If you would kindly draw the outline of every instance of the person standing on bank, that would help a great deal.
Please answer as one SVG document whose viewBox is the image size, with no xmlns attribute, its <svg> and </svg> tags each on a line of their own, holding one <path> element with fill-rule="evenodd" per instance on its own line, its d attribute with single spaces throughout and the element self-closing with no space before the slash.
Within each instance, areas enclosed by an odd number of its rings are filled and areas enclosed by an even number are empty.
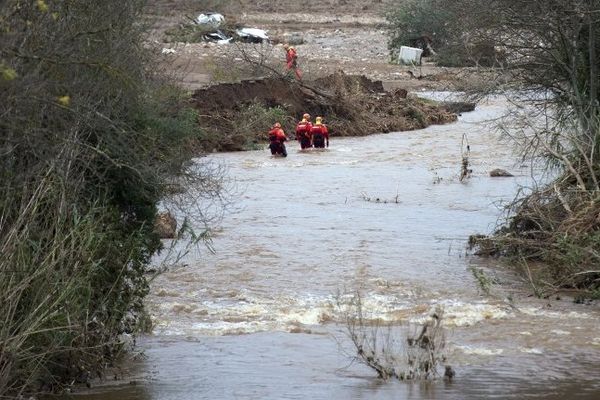
<svg viewBox="0 0 600 400">
<path fill-rule="evenodd" d="M 294 47 L 289 46 L 289 44 L 284 44 L 283 47 L 286 52 L 286 69 L 288 74 L 292 69 L 295 75 L 298 80 L 301 80 L 302 74 L 298 66 L 297 58 L 297 53 Z"/>
</svg>

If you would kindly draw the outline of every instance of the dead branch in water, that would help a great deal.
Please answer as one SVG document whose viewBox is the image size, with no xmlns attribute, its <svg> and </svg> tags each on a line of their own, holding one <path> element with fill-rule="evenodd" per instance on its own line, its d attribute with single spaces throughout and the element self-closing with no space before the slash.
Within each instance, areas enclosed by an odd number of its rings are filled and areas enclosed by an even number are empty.
<svg viewBox="0 0 600 400">
<path fill-rule="evenodd" d="M 439 372 L 440 366 L 446 362 L 445 348 L 446 344 L 443 322 L 444 311 L 441 307 L 437 307 L 423 324 L 418 327 L 413 327 L 405 338 L 394 334 L 393 325 L 382 326 L 380 320 L 366 317 L 361 295 L 358 292 L 345 302 L 338 298 L 338 305 L 344 316 L 348 336 L 356 350 L 355 359 L 376 371 L 379 377 L 385 380 L 392 378 L 400 380 L 423 380 L 432 379 L 440 376 Z M 454 376 L 454 372 L 450 366 L 445 366 L 445 375 L 450 378 Z"/>
</svg>

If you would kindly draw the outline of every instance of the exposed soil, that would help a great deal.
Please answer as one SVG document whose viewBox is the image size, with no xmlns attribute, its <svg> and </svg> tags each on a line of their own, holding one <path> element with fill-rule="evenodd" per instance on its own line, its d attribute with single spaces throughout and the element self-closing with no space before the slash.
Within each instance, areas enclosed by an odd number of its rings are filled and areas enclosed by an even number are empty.
<svg viewBox="0 0 600 400">
<path fill-rule="evenodd" d="M 457 103 L 441 105 L 412 96 L 407 96 L 407 90 L 399 89 L 385 92 L 381 81 L 373 81 L 363 76 L 350 76 L 340 72 L 309 83 L 302 83 L 282 78 L 272 78 L 243 81 L 239 83 L 214 85 L 205 89 L 199 89 L 193 95 L 193 105 L 201 111 L 200 124 L 204 129 L 214 132 L 219 138 L 210 145 L 217 150 L 242 150 L 250 144 L 264 141 L 267 136 L 266 125 L 239 127 L 240 121 L 238 117 L 250 104 L 259 104 L 266 108 L 279 107 L 285 111 L 285 115 L 280 121 L 288 134 L 294 130 L 295 123 L 307 112 L 313 116 L 324 116 L 332 136 L 358 136 L 384 132 L 410 130 L 423 128 L 432 124 L 441 124 L 455 121 L 457 117 L 454 112 L 471 110 L 473 106 Z"/>
</svg>

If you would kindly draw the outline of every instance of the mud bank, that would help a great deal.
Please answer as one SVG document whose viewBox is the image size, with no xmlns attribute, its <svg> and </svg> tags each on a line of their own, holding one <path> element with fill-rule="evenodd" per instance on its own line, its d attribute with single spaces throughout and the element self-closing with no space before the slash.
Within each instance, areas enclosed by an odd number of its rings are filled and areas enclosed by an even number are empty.
<svg viewBox="0 0 600 400">
<path fill-rule="evenodd" d="M 377 133 L 421 129 L 433 124 L 443 124 L 457 121 L 456 112 L 473 110 L 474 106 L 470 104 L 440 104 L 408 95 L 405 89 L 385 91 L 381 81 L 373 81 L 363 76 L 349 75 L 339 72 L 312 82 L 298 82 L 279 77 L 243 81 L 239 83 L 216 85 L 195 91 L 192 100 L 194 107 L 200 111 L 199 124 L 211 139 L 207 144 L 208 150 L 229 151 L 246 149 L 266 141 L 269 127 L 277 118 L 291 138 L 297 120 L 305 113 L 324 116 L 332 136 L 363 136 Z M 249 124 L 248 109 L 258 104 L 264 112 L 264 120 Z M 275 113 L 268 112 L 275 109 Z"/>
</svg>

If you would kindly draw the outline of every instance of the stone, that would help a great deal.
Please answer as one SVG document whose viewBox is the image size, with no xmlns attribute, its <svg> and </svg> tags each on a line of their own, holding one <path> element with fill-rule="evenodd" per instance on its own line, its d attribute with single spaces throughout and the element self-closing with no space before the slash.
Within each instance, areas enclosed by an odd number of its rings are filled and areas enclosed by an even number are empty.
<svg viewBox="0 0 600 400">
<path fill-rule="evenodd" d="M 491 171 L 490 172 L 490 176 L 493 177 L 513 177 L 514 175 L 505 170 L 501 169 L 498 168 Z"/>
<path fill-rule="evenodd" d="M 161 212 L 157 214 L 154 226 L 154 231 L 158 234 L 161 239 L 171 239 L 176 237 L 177 222 L 174 216 L 169 212 Z"/>
</svg>

